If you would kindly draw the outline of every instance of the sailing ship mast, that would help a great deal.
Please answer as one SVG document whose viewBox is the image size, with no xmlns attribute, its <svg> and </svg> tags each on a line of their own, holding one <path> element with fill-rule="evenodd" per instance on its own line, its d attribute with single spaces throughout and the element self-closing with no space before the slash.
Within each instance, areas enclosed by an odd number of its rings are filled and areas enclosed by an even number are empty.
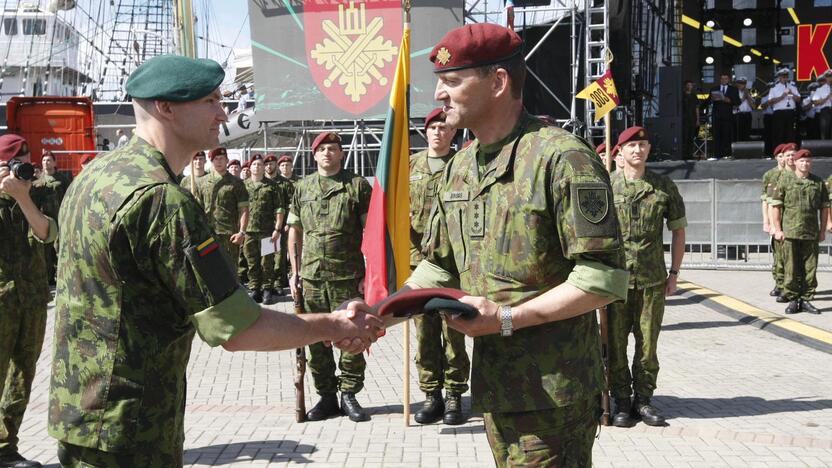
<svg viewBox="0 0 832 468">
<path fill-rule="evenodd" d="M 189 57 L 196 58 L 196 45 L 193 12 L 192 0 L 174 0 L 176 13 L 175 24 L 176 25 L 178 41 L 176 49 L 179 54 Z"/>
</svg>

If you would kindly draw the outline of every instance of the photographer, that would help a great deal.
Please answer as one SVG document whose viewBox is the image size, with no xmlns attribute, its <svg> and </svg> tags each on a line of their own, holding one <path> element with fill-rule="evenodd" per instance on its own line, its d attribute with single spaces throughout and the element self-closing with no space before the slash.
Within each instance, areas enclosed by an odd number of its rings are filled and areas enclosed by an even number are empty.
<svg viewBox="0 0 832 468">
<path fill-rule="evenodd" d="M 42 466 L 38 462 L 25 460 L 18 452 L 17 436 L 30 395 L 37 360 L 40 354 L 44 337 L 49 296 L 44 244 L 53 242 L 57 236 L 57 223 L 40 211 L 45 201 L 45 193 L 42 188 L 32 189 L 33 167 L 30 163 L 29 145 L 19 135 L 7 134 L 0 137 L 0 242 L 4 246 L 0 251 L 0 395 L 0 467 L 35 468 Z"/>
</svg>

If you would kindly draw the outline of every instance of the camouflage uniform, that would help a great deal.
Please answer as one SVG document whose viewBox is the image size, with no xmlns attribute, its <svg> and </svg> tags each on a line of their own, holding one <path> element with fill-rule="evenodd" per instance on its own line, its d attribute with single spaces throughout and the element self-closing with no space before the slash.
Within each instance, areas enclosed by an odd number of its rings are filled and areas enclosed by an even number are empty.
<svg viewBox="0 0 832 468">
<path fill-rule="evenodd" d="M 45 201 L 42 208 L 42 212 L 54 220 L 58 220 L 58 212 L 65 193 L 71 180 L 71 175 L 67 173 L 55 173 L 55 175 L 49 175 L 44 172 L 40 178 L 32 184 L 36 187 L 42 187 L 46 195 Z M 54 243 L 44 244 L 49 283 L 54 283 L 56 277 L 57 257 Z"/>
<path fill-rule="evenodd" d="M 274 254 L 261 256 L 261 239 L 271 236 L 276 227 L 275 222 L 277 213 L 286 213 L 286 204 L 283 192 L 276 183 L 266 178 L 259 182 L 249 179 L 245 183 L 249 197 L 249 218 L 243 250 L 248 268 L 247 273 L 249 289 L 253 291 L 259 291 L 265 288 L 270 288 L 274 280 Z"/>
<path fill-rule="evenodd" d="M 364 225 L 369 208 L 371 188 L 363 177 L 341 170 L 336 176 L 328 177 L 316 173 L 303 178 L 295 188 L 287 223 L 303 229 L 303 246 L 300 270 L 304 290 L 305 310 L 310 313 L 332 311 L 344 301 L 361 296 L 358 290 L 364 276 L 364 260 L 360 249 Z M 320 343 L 310 345 L 309 367 L 317 392 L 322 395 L 333 394 L 337 391 L 356 393 L 362 390 L 366 365 L 363 355 L 342 352 L 339 363 L 341 372 L 340 379 L 335 377 L 335 363 L 332 349 Z"/>
<path fill-rule="evenodd" d="M 274 289 L 289 288 L 288 280 L 290 264 L 288 260 L 291 254 L 288 250 L 288 234 L 285 230 L 281 234 L 278 256 L 275 267 L 275 274 Z M 278 176 L 278 180 L 284 192 L 284 197 L 287 202 L 287 204 L 291 202 L 295 188 L 300 178 L 294 175 L 288 179 Z"/>
<path fill-rule="evenodd" d="M 188 176 L 183 177 L 180 182 L 180 186 L 184 188 L 188 191 L 190 192 L 191 190 L 191 185 L 190 181 L 192 176 L 188 174 Z M 195 188 L 196 190 L 196 185 L 198 185 L 202 179 L 207 173 L 206 173 L 196 179 L 194 183 L 195 184 Z"/>
<path fill-rule="evenodd" d="M 633 389 L 643 403 L 648 403 L 655 390 L 659 365 L 657 354 L 657 343 L 665 306 L 665 286 L 667 275 L 664 257 L 662 234 L 662 223 L 666 219 L 668 229 L 672 231 L 686 227 L 685 206 L 676 186 L 669 178 L 647 170 L 641 179 L 627 180 L 622 170 L 612 175 L 612 186 L 615 198 L 615 206 L 621 228 L 627 266 L 630 276 L 627 303 L 611 303 L 609 318 L 609 358 L 610 388 L 612 396 L 617 399 L 629 398 Z M 635 337 L 635 354 L 632 366 L 632 376 L 628 367 L 627 346 L 630 333 Z"/>
<path fill-rule="evenodd" d="M 47 304 L 50 299 L 44 245 L 53 242 L 57 235 L 57 223 L 50 217 L 48 238 L 42 242 L 31 233 L 30 226 L 16 201 L 6 193 L 0 193 L 0 289 L 0 396 L 0 455 L 10 455 L 17 452 L 18 434 L 29 399 L 36 368 L 36 363 L 40 355 L 46 328 Z M 35 186 L 29 192 L 34 203 L 43 211 L 47 204 L 49 196 L 44 188 Z"/>
<path fill-rule="evenodd" d="M 239 246 L 230 241 L 231 236 L 240 232 L 240 218 L 242 210 L 249 206 L 248 192 L 243 181 L 227 172 L 221 176 L 217 173 L 212 171 L 199 178 L 195 186 L 196 191 L 194 195 L 203 207 L 208 217 L 221 245 L 230 255 L 236 265 L 240 254 Z"/>
<path fill-rule="evenodd" d="M 826 229 L 819 222 L 819 210 L 830 207 L 829 192 L 823 179 L 811 173 L 805 179 L 793 174 L 788 177 L 781 177 L 773 190 L 770 202 L 772 206 L 781 208 L 781 227 L 785 235 L 783 244 L 784 277 L 783 296 L 792 301 L 799 299 L 810 300 L 814 297 L 817 286 L 816 278 L 820 229 Z"/>
<path fill-rule="evenodd" d="M 425 393 L 431 393 L 444 387 L 447 391 L 462 394 L 468 391 L 468 380 L 470 372 L 470 361 L 465 348 L 465 335 L 449 327 L 438 314 L 418 316 L 415 320 L 417 342 L 416 363 L 418 371 L 420 389 Z M 421 245 L 426 225 L 438 194 L 442 171 L 432 172 L 428 164 L 428 153 L 427 150 L 410 155 L 410 265 L 412 271 L 424 257 L 421 252 Z M 454 155 L 453 151 L 445 157 L 436 159 L 447 163 Z"/>
<path fill-rule="evenodd" d="M 188 192 L 179 186 L 163 155 L 135 135 L 126 145 L 89 164 L 68 189 L 60 217 L 61 226 L 54 348 L 48 424 L 49 435 L 59 440 L 61 463 L 71 466 L 105 466 L 109 467 L 182 466 L 183 458 L 186 369 L 195 332 L 210 346 L 221 345 L 260 317 L 260 309 L 237 282 L 229 259 L 220 246 L 205 214 Z"/>
<path fill-rule="evenodd" d="M 783 274 L 782 241 L 776 241 L 772 235 L 771 240 L 771 245 L 773 256 L 773 260 L 772 273 L 776 288 L 782 291 L 783 283 Z M 790 172 L 785 169 L 781 169 L 777 166 L 764 173 L 762 181 L 762 187 L 761 200 L 768 203 L 769 191 L 772 187 L 783 171 Z"/>
<path fill-rule="evenodd" d="M 517 306 L 565 282 L 586 291 L 619 300 L 626 296 L 627 273 L 623 268 L 623 256 L 608 176 L 598 158 L 584 141 L 561 129 L 550 127 L 525 112 L 513 131 L 500 142 L 483 146 L 478 140 L 455 155 L 443 173 L 441 196 L 429 221 L 423 249 L 425 257 L 408 281 L 422 287 L 458 287 L 470 294 L 484 297 L 501 304 Z M 474 409 L 486 413 L 486 428 L 497 465 L 521 464 L 531 459 L 565 456 L 575 466 L 590 466 L 591 448 L 600 410 L 600 394 L 603 383 L 598 326 L 593 313 L 587 313 L 573 318 L 517 330 L 509 338 L 495 334 L 475 338 L 471 380 Z M 551 441 L 568 439 L 571 443 L 550 445 Z M 540 420 L 547 428 L 542 435 Z"/>
</svg>

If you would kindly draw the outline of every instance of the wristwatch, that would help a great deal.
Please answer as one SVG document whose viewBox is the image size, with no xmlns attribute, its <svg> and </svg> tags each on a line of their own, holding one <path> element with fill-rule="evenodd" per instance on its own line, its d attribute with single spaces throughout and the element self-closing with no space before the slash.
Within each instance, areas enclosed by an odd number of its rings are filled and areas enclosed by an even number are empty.
<svg viewBox="0 0 832 468">
<path fill-rule="evenodd" d="M 500 316 L 501 328 L 500 330 L 501 336 L 505 337 L 512 336 L 513 332 L 512 313 L 512 308 L 507 305 L 501 305 L 500 308 Z"/>
<path fill-rule="evenodd" d="M 676 270 L 670 269 L 669 272 L 670 275 L 673 275 L 678 276 L 679 272 L 680 271 Z"/>
</svg>

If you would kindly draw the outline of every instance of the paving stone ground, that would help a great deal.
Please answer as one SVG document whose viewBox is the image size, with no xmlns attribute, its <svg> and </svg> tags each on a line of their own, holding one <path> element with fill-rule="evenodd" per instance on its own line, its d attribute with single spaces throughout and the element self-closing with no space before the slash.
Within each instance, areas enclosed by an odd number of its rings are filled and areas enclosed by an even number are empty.
<svg viewBox="0 0 832 468">
<path fill-rule="evenodd" d="M 631 429 L 603 428 L 594 447 L 594 465 L 601 467 L 832 467 L 832 356 L 744 324 L 712 310 L 694 300 L 676 296 L 669 300 L 659 346 L 661 369 L 655 403 L 670 418 L 668 427 L 654 428 L 641 424 Z M 195 341 L 189 369 L 185 456 L 186 466 L 285 466 L 310 463 L 328 467 L 483 467 L 494 466 L 483 429 L 481 415 L 474 414 L 463 427 L 404 425 L 402 419 L 402 327 L 397 327 L 375 345 L 368 359 L 366 387 L 358 399 L 372 411 L 372 421 L 357 424 L 341 418 L 315 423 L 294 423 L 293 353 L 232 353 Z M 21 432 L 21 452 L 56 468 L 56 444 L 45 432 L 52 325 L 51 317 L 35 383 L 34 396 Z M 771 289 L 756 272 L 720 272 L 720 277 L 711 279 L 723 284 L 758 284 Z M 412 411 L 421 399 L 412 369 Z M 753 303 L 757 293 L 738 291 L 735 297 Z M 307 378 L 307 406 L 314 404 L 311 381 Z M 696 282 L 695 272 L 684 272 L 682 278 Z M 289 311 L 289 301 L 274 306 Z M 466 411 L 471 400 L 465 395 Z"/>
</svg>

